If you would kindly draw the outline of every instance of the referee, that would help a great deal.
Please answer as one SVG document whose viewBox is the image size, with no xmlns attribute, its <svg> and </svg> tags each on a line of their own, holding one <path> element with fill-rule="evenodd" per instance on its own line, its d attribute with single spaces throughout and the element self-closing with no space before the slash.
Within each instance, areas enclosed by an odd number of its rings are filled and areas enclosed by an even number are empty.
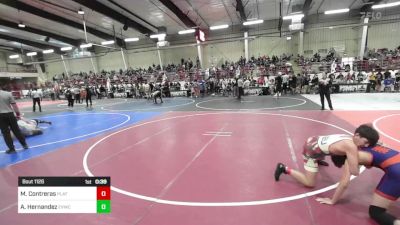
<svg viewBox="0 0 400 225">
<path fill-rule="evenodd" d="M 25 150 L 29 148 L 27 144 L 24 136 L 22 135 L 18 126 L 16 117 L 14 115 L 14 111 L 17 117 L 21 116 L 20 115 L 19 109 L 11 93 L 6 91 L 0 90 L 0 128 L 5 142 L 9 149 L 5 152 L 8 154 L 16 152 L 14 144 L 11 135 L 10 128 Z"/>
<path fill-rule="evenodd" d="M 324 104 L 325 102 L 324 97 L 326 97 L 330 110 L 333 110 L 332 104 L 330 96 L 330 90 L 331 82 L 330 78 L 328 78 L 325 72 L 323 72 L 322 77 L 319 81 L 319 90 L 321 105 L 321 110 L 325 110 L 325 106 Z"/>
</svg>

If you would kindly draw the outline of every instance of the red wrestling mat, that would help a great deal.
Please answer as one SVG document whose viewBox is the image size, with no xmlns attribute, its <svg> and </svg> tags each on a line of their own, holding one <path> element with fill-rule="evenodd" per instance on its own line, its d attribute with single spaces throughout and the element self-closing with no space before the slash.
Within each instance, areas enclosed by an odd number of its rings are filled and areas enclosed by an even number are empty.
<svg viewBox="0 0 400 225">
<path fill-rule="evenodd" d="M 199 224 L 203 225 L 230 224 L 322 224 L 326 225 L 347 224 L 375 224 L 368 219 L 368 207 L 371 195 L 382 173 L 376 170 L 365 171 L 352 182 L 343 200 L 335 206 L 322 205 L 315 201 L 316 196 L 314 191 L 319 191 L 318 196 L 331 196 L 333 191 L 323 191 L 340 179 L 341 171 L 333 166 L 322 168 L 318 178 L 317 188 L 311 189 L 302 187 L 286 176 L 282 176 L 280 183 L 273 180 L 273 172 L 277 162 L 283 162 L 294 168 L 302 168 L 301 150 L 305 140 L 308 136 L 352 132 L 362 122 L 370 122 L 382 116 L 393 114 L 393 112 L 346 112 L 295 111 L 282 113 L 225 113 L 215 112 L 169 113 L 156 119 L 138 124 L 104 136 L 94 138 L 58 151 L 11 166 L 1 170 L 0 181 L 3 185 L 0 197 L 0 220 L 5 224 L 137 224 L 145 225 L 174 224 Z M 88 173 L 97 176 L 110 176 L 113 189 L 111 196 L 111 213 L 102 215 L 91 214 L 25 215 L 17 214 L 17 177 L 33 175 L 50 176 L 86 176 Z M 391 123 L 384 118 L 377 123 L 382 129 L 393 135 Z M 399 205 L 392 209 L 398 216 L 400 212 Z M 400 118 L 393 116 L 387 120 Z"/>
<path fill-rule="evenodd" d="M 45 105 L 61 104 L 67 102 L 65 101 L 58 100 L 54 101 L 45 100 L 40 102 L 42 106 Z M 17 102 L 18 107 L 20 108 L 24 108 L 33 107 L 33 105 L 32 101 L 26 101 L 22 102 Z"/>
</svg>

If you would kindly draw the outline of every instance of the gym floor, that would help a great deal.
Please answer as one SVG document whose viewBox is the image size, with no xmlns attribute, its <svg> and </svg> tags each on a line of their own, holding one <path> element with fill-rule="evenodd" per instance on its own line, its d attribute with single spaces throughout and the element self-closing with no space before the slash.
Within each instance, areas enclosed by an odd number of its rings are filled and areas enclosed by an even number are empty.
<svg viewBox="0 0 400 225">
<path fill-rule="evenodd" d="M 128 225 L 191 224 L 207 225 L 228 224 L 295 224 L 299 225 L 374 224 L 368 217 L 368 206 L 373 192 L 383 172 L 377 169 L 365 170 L 353 180 L 342 200 L 335 206 L 321 205 L 314 199 L 318 196 L 331 196 L 336 183 L 340 178 L 341 170 L 332 165 L 321 168 L 316 188 L 311 189 L 303 187 L 287 176 L 282 176 L 280 182 L 275 182 L 273 174 L 277 162 L 282 162 L 303 171 L 302 147 L 308 136 L 344 133 L 352 134 L 357 126 L 363 123 L 372 123 L 381 135 L 381 142 L 390 147 L 400 150 L 400 97 L 398 93 L 360 93 L 356 94 L 333 94 L 332 98 L 334 110 L 320 111 L 319 95 L 289 95 L 276 98 L 269 96 L 245 96 L 240 100 L 226 97 L 188 98 L 165 98 L 163 104 L 156 104 L 146 99 L 112 99 L 94 100 L 93 108 L 86 108 L 86 104 L 75 104 L 73 110 L 69 110 L 64 101 L 43 101 L 42 112 L 33 113 L 31 101 L 18 103 L 26 118 L 36 118 L 51 121 L 52 125 L 43 125 L 43 135 L 27 138 L 30 148 L 11 155 L 5 154 L 6 146 L 1 139 L 0 148 L 0 182 L 2 186 L 0 194 L 0 224 L 73 224 L 78 225 L 103 224 Z M 111 176 L 111 214 L 18 214 L 17 184 L 18 176 Z M 390 211 L 400 216 L 400 204 L 394 204 Z M 21 149 L 21 145 L 15 141 L 17 149 Z"/>
</svg>

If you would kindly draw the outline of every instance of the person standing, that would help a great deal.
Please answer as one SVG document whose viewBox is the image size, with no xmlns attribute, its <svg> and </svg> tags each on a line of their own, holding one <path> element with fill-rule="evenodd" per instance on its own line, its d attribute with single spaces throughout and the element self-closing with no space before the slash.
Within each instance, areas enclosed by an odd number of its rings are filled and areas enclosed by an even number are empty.
<svg viewBox="0 0 400 225">
<path fill-rule="evenodd" d="M 277 94 L 273 95 L 277 97 L 281 96 L 282 90 L 282 85 L 283 81 L 282 77 L 281 72 L 279 72 L 275 79 L 275 93 Z"/>
<path fill-rule="evenodd" d="M 152 93 L 155 105 L 156 103 L 157 105 L 157 98 L 160 98 L 161 102 L 162 103 L 163 103 L 162 96 L 162 89 L 160 84 L 156 84 L 154 87 L 154 92 Z"/>
<path fill-rule="evenodd" d="M 89 104 L 88 104 L 90 101 L 90 107 L 92 107 L 92 93 L 93 93 L 92 89 L 88 86 L 87 85 L 85 89 L 86 91 L 86 107 L 89 107 Z"/>
<path fill-rule="evenodd" d="M 242 78 L 240 76 L 237 81 L 238 91 L 238 97 L 236 97 L 240 100 L 242 95 L 244 94 L 244 90 L 243 89 L 244 83 Z"/>
<path fill-rule="evenodd" d="M 37 111 L 36 110 L 36 103 L 37 103 L 39 108 L 39 112 L 42 112 L 41 107 L 41 102 L 42 94 L 41 92 L 36 89 L 38 88 L 34 88 L 31 94 L 32 95 L 33 103 L 33 112 Z"/>
<path fill-rule="evenodd" d="M 80 88 L 81 87 L 77 86 L 73 88 L 74 95 L 75 101 L 75 103 L 81 103 L 80 92 Z"/>
<path fill-rule="evenodd" d="M 17 117 L 20 117 L 20 112 L 18 107 L 11 93 L 6 91 L 0 90 L 0 128 L 5 142 L 9 149 L 5 152 L 8 154 L 16 152 L 14 144 L 11 136 L 10 129 L 14 134 L 25 150 L 29 148 L 26 142 L 25 138 L 22 134 L 17 123 L 17 120 L 14 114 L 14 111 Z"/>
<path fill-rule="evenodd" d="M 73 92 L 74 91 L 70 89 L 72 88 L 68 88 L 65 93 L 65 96 L 68 102 L 68 108 L 71 108 L 72 109 L 74 105 L 74 96 L 75 96 Z"/>
<path fill-rule="evenodd" d="M 322 75 L 322 78 L 318 81 L 319 85 L 319 90 L 321 105 L 321 110 L 325 110 L 325 104 L 324 106 L 325 101 L 324 97 L 326 97 L 330 110 L 333 110 L 332 104 L 330 96 L 330 88 L 331 84 L 330 80 L 324 72 Z"/>
</svg>

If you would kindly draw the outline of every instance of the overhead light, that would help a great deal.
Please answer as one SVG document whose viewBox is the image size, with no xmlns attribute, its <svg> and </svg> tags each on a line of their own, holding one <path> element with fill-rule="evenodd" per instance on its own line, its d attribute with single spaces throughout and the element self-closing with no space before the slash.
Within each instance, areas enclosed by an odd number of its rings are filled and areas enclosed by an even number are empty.
<svg viewBox="0 0 400 225">
<path fill-rule="evenodd" d="M 37 52 L 29 52 L 25 55 L 29 56 L 33 56 L 37 55 Z"/>
<path fill-rule="evenodd" d="M 293 37 L 289 36 L 285 38 L 288 40 L 291 40 L 292 38 Z"/>
<path fill-rule="evenodd" d="M 84 49 L 82 48 L 88 48 L 92 47 L 92 43 L 86 43 L 88 44 L 84 44 L 80 45 L 80 48 Z"/>
<path fill-rule="evenodd" d="M 300 19 L 304 17 L 304 14 L 295 14 L 291 15 L 285 16 L 284 15 L 283 20 L 293 20 Z"/>
<path fill-rule="evenodd" d="M 242 24 L 245 26 L 257 24 L 259 24 L 263 23 L 263 20 L 250 20 L 252 21 L 247 21 Z"/>
<path fill-rule="evenodd" d="M 72 47 L 70 46 L 68 47 L 63 47 L 62 46 L 61 51 L 67 51 L 72 50 Z"/>
<path fill-rule="evenodd" d="M 19 55 L 17 54 L 15 55 L 10 55 L 9 57 L 10 59 L 14 59 L 19 58 Z"/>
<path fill-rule="evenodd" d="M 49 54 L 54 52 L 54 50 L 53 49 L 50 49 L 42 51 L 44 54 Z"/>
<path fill-rule="evenodd" d="M 165 38 L 166 34 L 164 33 L 160 33 L 162 34 L 156 34 L 150 35 L 150 38 Z"/>
<path fill-rule="evenodd" d="M 230 26 L 226 24 L 223 25 L 212 26 L 211 25 L 210 30 L 215 30 L 228 28 Z"/>
<path fill-rule="evenodd" d="M 84 12 L 81 8 L 78 10 L 78 14 L 82 15 L 86 14 Z"/>
<path fill-rule="evenodd" d="M 391 7 L 399 6 L 400 4 L 400 2 L 394 2 L 390 3 L 382 4 L 374 5 L 373 4 L 372 9 L 377 9 Z"/>
<path fill-rule="evenodd" d="M 190 29 L 186 30 L 183 30 L 178 32 L 178 34 L 182 34 L 180 35 L 185 34 L 194 33 L 195 31 L 195 29 Z"/>
<path fill-rule="evenodd" d="M 18 25 L 18 27 L 23 28 L 27 27 L 25 25 L 25 23 L 24 25 L 21 21 Z"/>
<path fill-rule="evenodd" d="M 107 41 L 101 42 L 101 45 L 110 45 L 115 43 L 115 41 L 111 40 L 109 41 Z"/>
<path fill-rule="evenodd" d="M 324 14 L 336 14 L 349 12 L 351 10 L 348 8 L 343 8 L 345 9 L 330 10 L 324 12 Z"/>
<path fill-rule="evenodd" d="M 126 42 L 130 42 L 139 41 L 139 38 L 127 38 L 123 40 Z"/>
</svg>

